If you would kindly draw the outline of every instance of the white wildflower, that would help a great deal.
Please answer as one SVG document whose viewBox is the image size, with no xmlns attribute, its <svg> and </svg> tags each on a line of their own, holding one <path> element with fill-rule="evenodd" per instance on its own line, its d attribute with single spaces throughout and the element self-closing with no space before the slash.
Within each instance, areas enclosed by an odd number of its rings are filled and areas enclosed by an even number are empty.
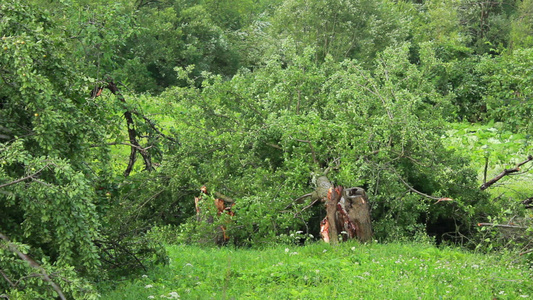
<svg viewBox="0 0 533 300">
<path fill-rule="evenodd" d="M 296 234 L 303 234 L 303 231 L 296 231 Z"/>
<path fill-rule="evenodd" d="M 327 251 L 327 249 L 325 249 L 324 248 L 323 253 L 326 253 Z"/>
<path fill-rule="evenodd" d="M 146 285 L 145 288 L 148 288 L 146 289 L 151 288 L 154 286 L 150 284 Z"/>
<path fill-rule="evenodd" d="M 145 278 L 149 277 L 147 276 L 149 275 L 144 274 L 140 277 Z"/>
<path fill-rule="evenodd" d="M 147 297 L 149 298 L 147 299 L 155 299 L 155 297 L 151 295 Z"/>
<path fill-rule="evenodd" d="M 352 249 L 350 250 L 355 251 L 356 247 L 355 246 L 350 248 Z"/>
<path fill-rule="evenodd" d="M 290 251 L 289 248 L 285 248 L 285 253 L 288 253 Z"/>
<path fill-rule="evenodd" d="M 170 292 L 169 295 L 172 299 L 173 298 L 178 299 L 180 297 L 178 293 L 176 292 Z"/>
</svg>

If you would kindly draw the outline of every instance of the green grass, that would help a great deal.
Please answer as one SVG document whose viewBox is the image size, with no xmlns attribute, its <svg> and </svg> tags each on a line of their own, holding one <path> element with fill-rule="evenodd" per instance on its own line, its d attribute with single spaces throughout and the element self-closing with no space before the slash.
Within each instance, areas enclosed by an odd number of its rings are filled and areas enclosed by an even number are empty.
<svg viewBox="0 0 533 300">
<path fill-rule="evenodd" d="M 427 244 L 376 244 L 362 245 L 355 242 L 348 242 L 335 247 L 320 242 L 305 246 L 279 246 L 261 250 L 222 248 L 202 248 L 191 246 L 169 245 L 170 265 L 157 267 L 130 280 L 119 283 L 102 295 L 102 299 L 181 299 L 372 299 L 511 299 L 533 298 L 532 270 L 527 268 L 524 262 L 512 261 L 517 257 L 505 256 L 493 256 L 469 253 L 459 249 L 440 249 Z"/>
</svg>

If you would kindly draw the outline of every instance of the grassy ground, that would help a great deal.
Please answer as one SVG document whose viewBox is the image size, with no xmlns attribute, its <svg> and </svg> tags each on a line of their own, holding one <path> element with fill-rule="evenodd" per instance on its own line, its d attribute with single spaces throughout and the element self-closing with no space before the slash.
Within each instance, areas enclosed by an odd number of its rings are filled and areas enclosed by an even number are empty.
<svg viewBox="0 0 533 300">
<path fill-rule="evenodd" d="M 321 299 L 512 299 L 533 298 L 533 271 L 523 262 L 514 261 L 514 256 L 492 256 L 468 253 L 458 249 L 439 249 L 427 244 L 377 244 L 361 245 L 356 242 L 345 243 L 336 247 L 320 242 L 305 246 L 280 246 L 261 250 L 220 248 L 204 248 L 174 245 L 168 247 L 171 260 L 170 265 L 158 267 L 142 275 L 114 286 L 112 290 L 102 295 L 102 299 Z"/>
</svg>

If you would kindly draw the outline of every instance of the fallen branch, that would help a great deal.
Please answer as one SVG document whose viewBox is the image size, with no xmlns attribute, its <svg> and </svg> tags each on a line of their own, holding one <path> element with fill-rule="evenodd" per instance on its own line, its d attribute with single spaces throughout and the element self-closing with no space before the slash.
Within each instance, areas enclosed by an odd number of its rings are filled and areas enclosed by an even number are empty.
<svg viewBox="0 0 533 300">
<path fill-rule="evenodd" d="M 407 188 L 413 192 L 414 192 L 422 196 L 426 197 L 430 199 L 437 200 L 437 202 L 435 202 L 435 204 L 440 202 L 443 201 L 453 201 L 453 199 L 444 197 L 434 197 L 419 191 L 410 186 L 410 185 L 399 176 L 398 177 Z"/>
<path fill-rule="evenodd" d="M 485 223 L 479 223 L 477 224 L 479 227 L 486 226 L 498 227 L 507 228 L 512 228 L 523 229 L 527 229 L 528 227 L 516 225 L 508 224 L 503 224 Z"/>
<path fill-rule="evenodd" d="M 287 209 L 293 206 L 295 204 L 293 203 L 298 203 L 302 200 L 309 197 L 312 197 L 313 193 L 309 193 L 305 194 L 292 201 L 292 203 L 291 203 L 284 208 L 285 209 Z"/>
<path fill-rule="evenodd" d="M 44 269 L 34 260 L 26 254 L 20 251 L 16 245 L 10 242 L 10 240 L 4 235 L 0 232 L 0 238 L 5 241 L 7 249 L 16 254 L 23 260 L 27 262 L 30 266 L 36 269 L 40 272 L 40 276 L 44 281 L 48 282 L 57 293 L 59 298 L 63 300 L 67 300 L 59 286 L 54 282 L 51 279 Z"/>
<path fill-rule="evenodd" d="M 480 186 L 480 189 L 483 190 L 487 189 L 489 187 L 501 179 L 505 176 L 520 171 L 520 167 L 525 164 L 533 160 L 533 155 L 529 155 L 527 159 L 522 162 L 518 163 L 515 168 L 510 169 L 506 169 L 503 171 L 498 175 L 492 179 L 485 183 Z"/>
<path fill-rule="evenodd" d="M 519 255 L 521 256 L 525 254 L 527 254 L 533 252 L 533 249 L 531 249 L 520 253 Z"/>
</svg>

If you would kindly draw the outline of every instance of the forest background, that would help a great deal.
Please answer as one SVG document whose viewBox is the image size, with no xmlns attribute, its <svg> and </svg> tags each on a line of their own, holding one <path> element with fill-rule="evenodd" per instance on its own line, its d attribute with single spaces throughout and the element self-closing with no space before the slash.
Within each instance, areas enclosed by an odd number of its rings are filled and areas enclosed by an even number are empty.
<svg viewBox="0 0 533 300">
<path fill-rule="evenodd" d="M 382 242 L 431 236 L 439 243 L 450 243 L 487 251 L 505 248 L 531 254 L 533 175 L 531 168 L 533 121 L 533 0 L 444 0 L 414 1 L 368 0 L 188 0 L 88 1 L 4 0 L 0 5 L 0 286 L 0 295 L 24 298 L 52 297 L 90 298 L 98 294 L 93 283 L 167 261 L 163 243 L 214 244 L 217 226 L 224 223 L 232 244 L 241 247 L 257 247 L 280 242 L 299 230 L 318 238 L 319 223 L 326 213 L 321 205 L 308 207 L 309 202 L 294 203 L 295 199 L 314 190 L 317 177 L 326 174 L 336 185 L 365 187 L 371 203 L 374 238 Z M 202 185 L 234 199 L 236 216 L 209 224 L 198 224 L 193 200 Z M 523 166 L 487 189 L 479 187 L 503 171 L 524 162 Z M 504 225 L 521 229 L 510 233 L 494 230 Z"/>
</svg>

